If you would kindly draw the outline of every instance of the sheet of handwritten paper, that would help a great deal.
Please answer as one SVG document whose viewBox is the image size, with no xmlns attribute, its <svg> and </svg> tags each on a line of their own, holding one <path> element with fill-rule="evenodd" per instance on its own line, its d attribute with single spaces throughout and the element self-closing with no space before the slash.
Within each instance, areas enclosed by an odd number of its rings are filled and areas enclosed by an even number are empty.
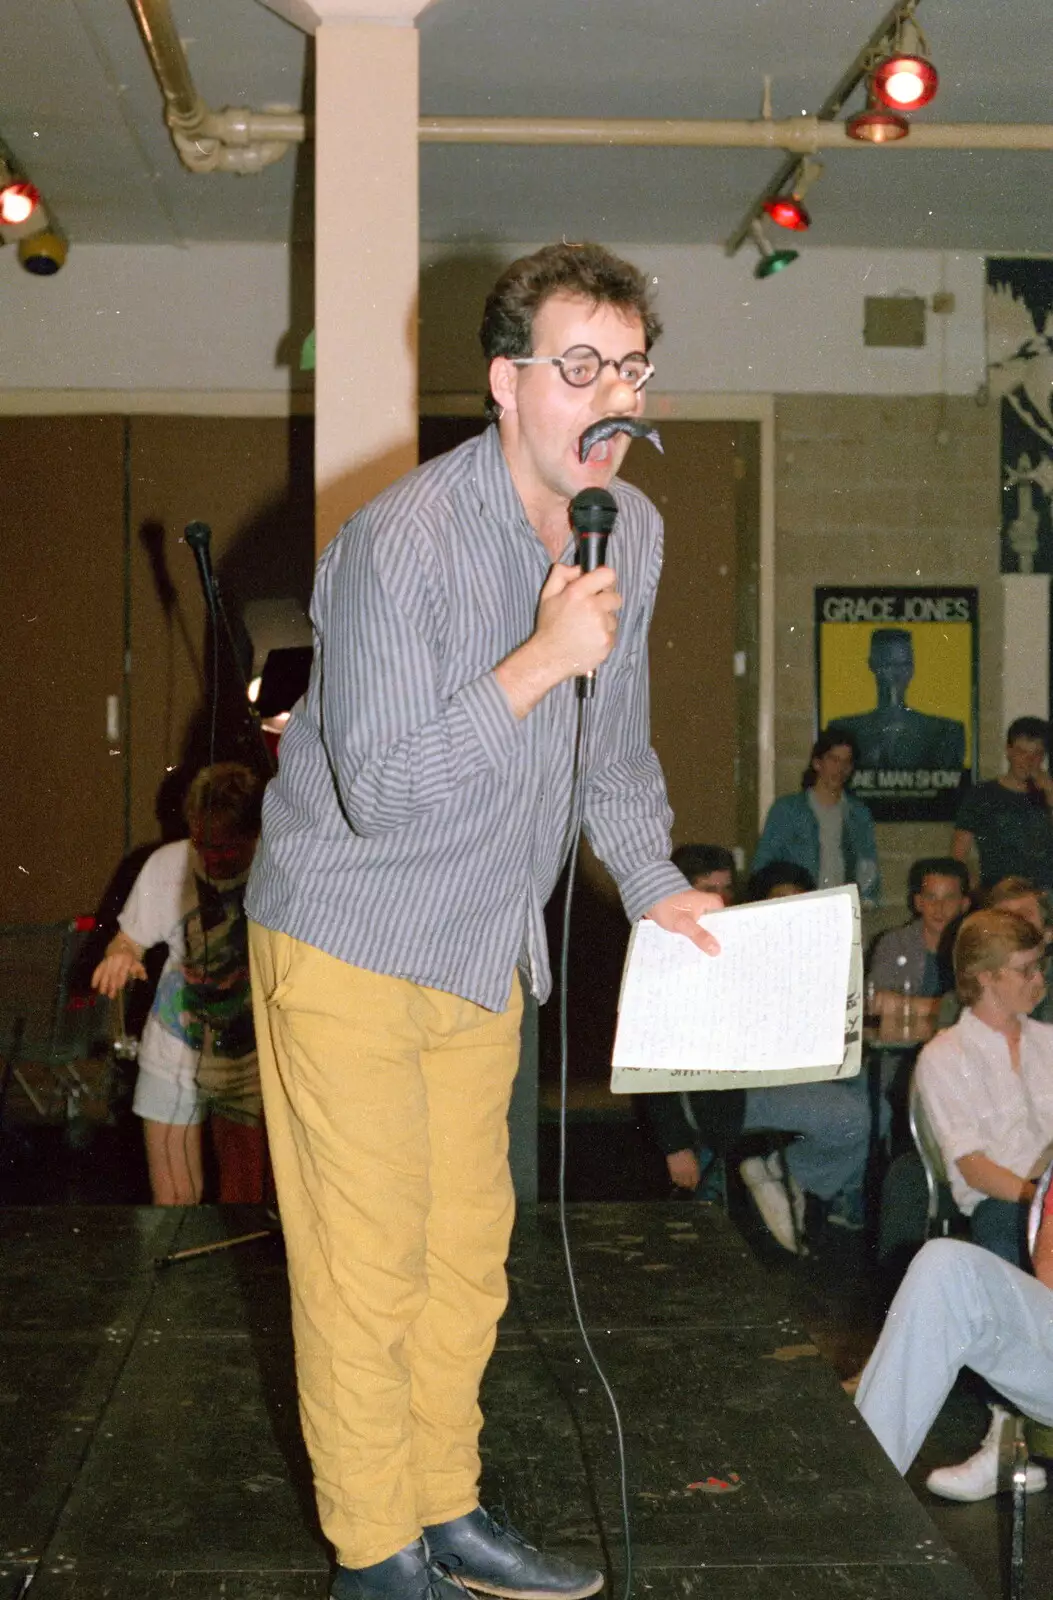
<svg viewBox="0 0 1053 1600">
<path fill-rule="evenodd" d="M 859 900 L 852 887 L 749 905 L 708 916 L 702 922 L 721 942 L 721 955 L 708 958 L 687 940 L 645 921 L 635 927 L 622 988 L 613 1062 L 612 1088 L 623 1090 L 653 1088 L 683 1088 L 707 1085 L 663 1080 L 667 1074 L 719 1074 L 712 1087 L 809 1080 L 842 1074 L 846 1063 L 846 1021 L 853 978 L 858 988 Z"/>
</svg>

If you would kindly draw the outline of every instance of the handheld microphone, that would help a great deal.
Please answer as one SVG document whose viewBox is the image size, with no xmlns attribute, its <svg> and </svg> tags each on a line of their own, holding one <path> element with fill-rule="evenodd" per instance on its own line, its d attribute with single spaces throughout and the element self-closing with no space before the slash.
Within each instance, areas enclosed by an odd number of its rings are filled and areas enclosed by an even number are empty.
<svg viewBox="0 0 1053 1600">
<path fill-rule="evenodd" d="M 578 563 L 583 573 L 596 571 L 605 561 L 607 542 L 617 515 L 617 505 L 613 495 L 600 487 L 581 490 L 570 502 L 569 512 L 577 543 Z M 591 699 L 594 694 L 596 674 L 594 669 L 577 678 L 578 699 Z"/>
<path fill-rule="evenodd" d="M 184 527 L 184 540 L 193 553 L 199 570 L 199 574 L 207 597 L 211 597 L 214 592 L 214 577 L 211 560 L 210 549 L 212 530 L 208 524 L 200 521 L 193 521 Z"/>
</svg>

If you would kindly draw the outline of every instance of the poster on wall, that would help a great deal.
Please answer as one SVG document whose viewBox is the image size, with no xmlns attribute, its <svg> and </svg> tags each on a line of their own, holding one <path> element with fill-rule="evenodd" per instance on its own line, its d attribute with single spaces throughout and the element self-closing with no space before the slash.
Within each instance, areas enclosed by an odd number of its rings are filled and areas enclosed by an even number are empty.
<svg viewBox="0 0 1053 1600">
<path fill-rule="evenodd" d="M 1022 573 L 1053 573 L 1053 258 L 1005 258 L 988 258 L 986 272 L 987 392 L 1000 406 L 1001 468 L 1001 570 Z"/>
<path fill-rule="evenodd" d="M 976 588 L 924 587 L 825 587 L 815 590 L 816 718 L 821 729 L 835 723 L 850 730 L 860 751 L 851 792 L 868 805 L 877 821 L 952 820 L 964 785 L 975 779 L 977 758 L 978 600 Z"/>
</svg>

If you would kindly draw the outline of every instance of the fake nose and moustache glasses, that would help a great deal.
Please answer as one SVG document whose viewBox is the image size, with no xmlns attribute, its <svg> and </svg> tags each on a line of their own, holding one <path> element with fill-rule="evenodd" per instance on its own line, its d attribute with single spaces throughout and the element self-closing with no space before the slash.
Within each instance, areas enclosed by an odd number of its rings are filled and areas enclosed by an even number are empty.
<svg viewBox="0 0 1053 1600">
<path fill-rule="evenodd" d="M 595 446 L 619 433 L 623 433 L 633 438 L 648 439 L 660 453 L 664 453 L 658 431 L 641 419 L 610 416 L 599 420 L 584 431 L 580 437 L 578 445 L 580 461 L 584 463 Z"/>
</svg>

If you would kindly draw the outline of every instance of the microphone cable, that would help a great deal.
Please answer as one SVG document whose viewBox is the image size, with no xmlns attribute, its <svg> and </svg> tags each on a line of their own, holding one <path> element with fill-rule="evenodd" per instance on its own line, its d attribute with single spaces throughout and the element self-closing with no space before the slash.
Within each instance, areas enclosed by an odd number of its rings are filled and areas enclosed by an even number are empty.
<svg viewBox="0 0 1053 1600">
<path fill-rule="evenodd" d="M 633 1577 L 633 1556 L 624 1432 L 619 1408 L 612 1387 L 594 1350 L 582 1315 L 566 1216 L 567 1105 L 569 1048 L 568 1037 L 568 964 L 571 912 L 585 805 L 593 699 L 579 696 L 570 812 L 571 844 L 561 930 L 559 1031 L 560 1035 L 560 1102 L 558 1170 L 558 1214 L 561 1240 L 574 1317 L 584 1349 L 605 1393 L 613 1419 L 617 1444 L 625 1567 L 623 1600 L 630 1600 Z"/>
</svg>

